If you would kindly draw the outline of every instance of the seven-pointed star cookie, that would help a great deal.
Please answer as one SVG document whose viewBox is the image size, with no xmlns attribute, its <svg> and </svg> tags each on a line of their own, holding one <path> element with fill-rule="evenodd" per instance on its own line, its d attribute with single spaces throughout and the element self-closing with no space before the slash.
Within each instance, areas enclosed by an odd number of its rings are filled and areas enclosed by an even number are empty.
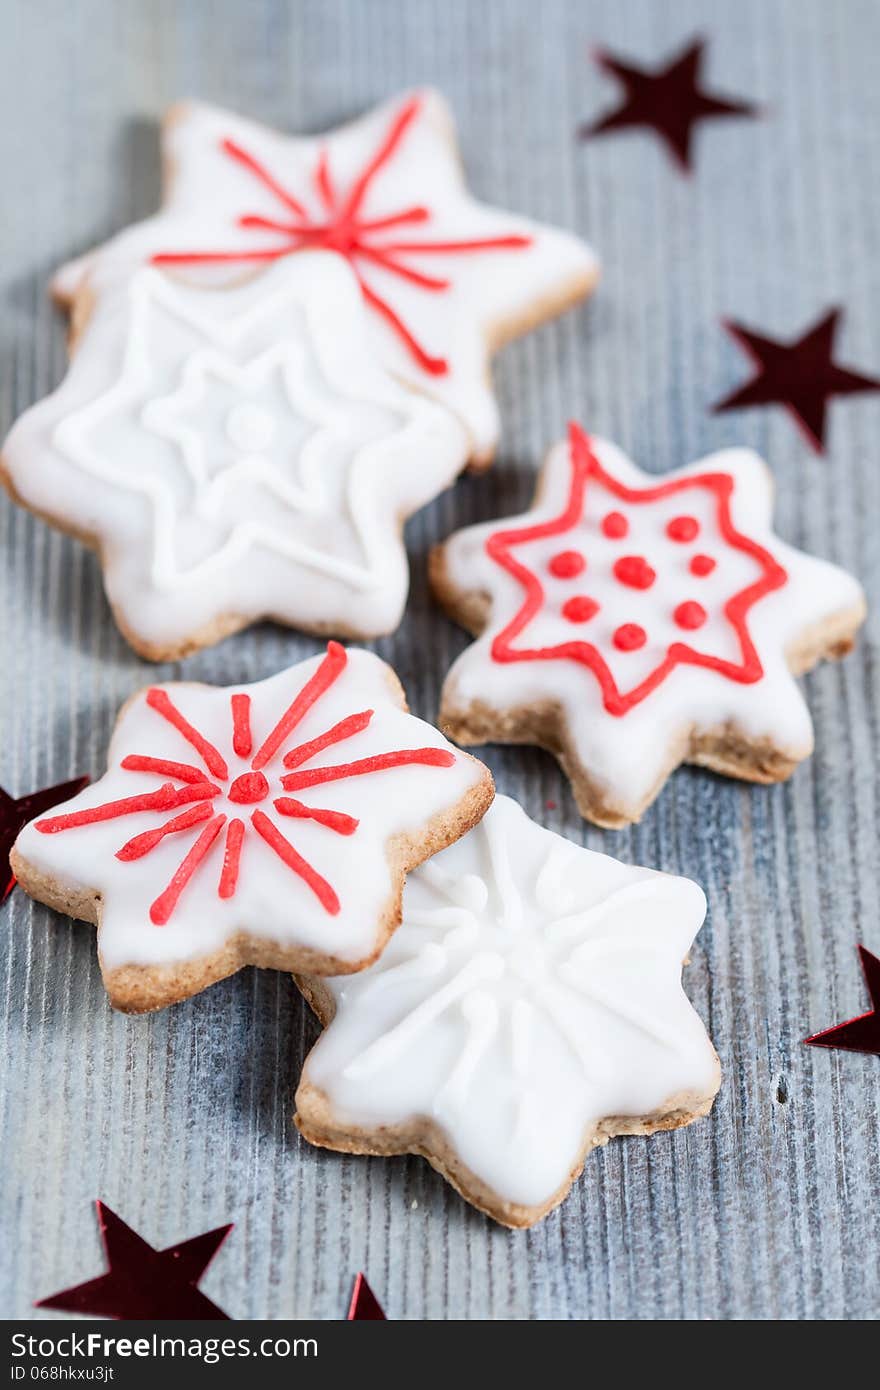
<svg viewBox="0 0 880 1390">
<path fill-rule="evenodd" d="M 100 551 L 108 597 L 120 627 L 135 648 L 149 659 L 168 660 L 215 641 L 264 616 L 312 631 L 365 638 L 392 631 L 402 616 L 408 585 L 407 560 L 400 533 L 402 520 L 450 484 L 468 457 L 464 430 L 448 411 L 400 385 L 374 362 L 361 295 L 349 268 L 337 257 L 315 252 L 278 263 L 228 289 L 184 285 L 155 268 L 140 269 L 114 293 L 96 296 L 65 380 L 56 392 L 24 414 L 7 437 L 1 468 L 12 493 L 30 509 L 94 543 Z"/>
<path fill-rule="evenodd" d="M 18 836 L 11 863 L 23 889 L 42 903 L 98 925 L 99 959 L 112 1004 L 137 1013 L 181 1000 L 247 964 L 322 974 L 360 970 L 375 958 L 400 921 L 401 890 L 406 871 L 465 832 L 479 819 L 494 795 L 490 773 L 474 759 L 453 749 L 436 729 L 410 715 L 395 673 L 374 655 L 330 643 L 325 656 L 312 658 L 258 684 L 230 689 L 183 683 L 150 688 L 130 698 L 121 713 L 109 748 L 107 773 L 57 813 L 31 822 Z"/>
<path fill-rule="evenodd" d="M 314 248 L 333 250 L 349 262 L 360 283 L 382 361 L 394 374 L 453 409 L 468 429 L 474 463 L 490 461 L 500 426 L 488 376 L 489 352 L 589 293 L 598 275 L 598 263 L 591 249 L 574 236 L 476 202 L 465 189 L 452 115 L 440 94 L 427 90 L 404 95 L 323 136 L 290 138 L 221 109 L 186 103 L 171 109 L 163 129 L 163 156 L 168 178 L 162 210 L 59 272 L 53 284 L 58 298 L 71 302 L 84 287 L 96 295 L 149 259 L 182 275 L 228 282 L 245 272 Z"/>
<path fill-rule="evenodd" d="M 692 881 L 634 867 L 574 845 L 531 821 L 514 801 L 498 796 L 478 827 L 409 877 L 404 896 L 403 925 L 377 963 L 357 977 L 298 981 L 327 1029 L 306 1061 L 296 1099 L 298 1127 L 314 1143 L 351 1152 L 423 1154 L 470 1201 L 508 1226 L 530 1226 L 564 1198 L 590 1150 L 613 1136 L 676 1128 L 708 1112 L 720 1081 L 719 1063 L 703 1026 L 681 989 L 681 965 L 706 914 L 705 896 Z"/>
<path fill-rule="evenodd" d="M 753 781 L 781 781 L 812 749 L 812 724 L 793 675 L 849 650 L 866 608 L 858 582 L 834 565 L 803 555 L 771 532 L 772 490 L 768 469 L 756 455 L 744 449 L 726 450 L 657 479 L 642 472 L 615 448 L 571 426 L 570 437 L 548 455 L 532 510 L 522 516 L 468 528 L 453 535 L 431 558 L 435 593 L 450 613 L 480 637 L 453 665 L 443 689 L 440 725 L 461 744 L 489 741 L 536 743 L 555 753 L 570 777 L 582 815 L 611 828 L 639 818 L 674 767 L 686 760 Z"/>
</svg>

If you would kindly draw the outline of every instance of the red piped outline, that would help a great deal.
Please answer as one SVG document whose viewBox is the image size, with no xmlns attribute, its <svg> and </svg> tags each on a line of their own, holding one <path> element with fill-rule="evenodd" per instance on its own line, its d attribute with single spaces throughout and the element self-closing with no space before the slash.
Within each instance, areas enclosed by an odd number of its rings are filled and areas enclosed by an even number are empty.
<svg viewBox="0 0 880 1390">
<path fill-rule="evenodd" d="M 765 673 L 747 626 L 747 613 L 758 600 L 787 583 L 788 575 L 768 551 L 735 528 L 729 511 L 734 482 L 730 474 L 708 473 L 679 478 L 644 489 L 627 488 L 606 472 L 591 448 L 589 437 L 577 423 L 568 425 L 572 474 L 570 498 L 563 512 L 552 520 L 492 534 L 484 544 L 489 557 L 521 584 L 526 594 L 520 610 L 492 641 L 492 659 L 500 663 L 561 659 L 574 660 L 588 667 L 597 678 L 606 712 L 621 718 L 654 691 L 677 665 L 701 666 L 742 684 L 756 683 Z M 615 496 L 629 503 L 648 503 L 697 487 L 705 488 L 716 496 L 718 528 L 728 545 L 751 556 L 764 570 L 761 578 L 729 599 L 723 611 L 738 637 L 742 652 L 741 665 L 697 651 L 682 641 L 671 643 L 661 664 L 627 694 L 621 692 L 599 650 L 591 643 L 575 640 L 550 647 L 517 650 L 511 645 L 540 610 L 544 601 L 544 589 L 537 575 L 512 555 L 511 548 L 522 543 L 564 534 L 581 521 L 587 484 L 593 478 Z"/>
</svg>

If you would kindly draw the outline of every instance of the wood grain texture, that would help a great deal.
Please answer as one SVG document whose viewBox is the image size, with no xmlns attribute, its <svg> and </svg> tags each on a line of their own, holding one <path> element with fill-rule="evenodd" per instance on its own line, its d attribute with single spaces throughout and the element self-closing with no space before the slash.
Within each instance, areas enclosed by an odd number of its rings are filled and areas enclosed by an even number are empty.
<svg viewBox="0 0 880 1390">
<path fill-rule="evenodd" d="M 498 784 L 546 824 L 594 848 L 699 879 L 712 905 L 685 980 L 720 1052 L 726 1079 L 712 1118 L 684 1132 L 616 1142 L 592 1158 L 568 1202 L 530 1234 L 505 1232 L 466 1207 L 423 1162 L 340 1157 L 308 1148 L 290 1124 L 293 1090 L 315 1027 L 287 977 L 249 971 L 158 1017 L 128 1019 L 110 1012 L 99 980 L 92 930 L 57 918 L 16 891 L 0 919 L 3 1001 L 0 1052 L 0 1316 L 30 1316 L 32 1300 L 98 1272 L 102 1264 L 91 1200 L 99 1194 L 154 1244 L 167 1245 L 230 1219 L 237 1223 L 204 1287 L 233 1317 L 343 1316 L 354 1272 L 363 1268 L 391 1318 L 876 1318 L 880 1301 L 880 1064 L 874 1059 L 802 1048 L 801 1037 L 865 1007 L 855 942 L 878 951 L 878 627 L 875 613 L 853 658 L 807 678 L 818 751 L 786 787 L 750 788 L 684 769 L 638 827 L 615 835 L 585 827 L 552 760 L 530 749 L 487 751 Z M 781 410 L 711 416 L 707 407 L 743 379 L 747 365 L 718 325 L 726 313 L 781 337 L 794 335 L 833 302 L 847 306 L 840 357 L 875 374 L 880 368 L 880 89 L 876 81 L 880 12 L 872 0 L 666 0 L 480 0 L 245 0 L 187 5 L 126 0 L 2 0 L 0 427 L 58 382 L 64 369 L 63 325 L 45 296 L 53 266 L 153 208 L 158 194 L 156 119 L 170 100 L 194 94 L 289 129 L 320 129 L 411 83 L 436 82 L 457 110 L 471 183 L 480 197 L 586 233 L 602 254 L 606 275 L 596 300 L 506 351 L 498 365 L 504 448 L 491 474 L 466 480 L 409 524 L 414 589 L 404 626 L 376 649 L 396 666 L 418 714 L 433 717 L 443 673 L 467 640 L 431 606 L 424 577 L 427 546 L 456 526 L 510 512 L 529 502 L 536 462 L 573 414 L 658 472 L 730 442 L 748 442 L 768 457 L 779 484 L 778 529 L 788 540 L 854 569 L 880 607 L 880 399 L 860 396 L 832 407 L 829 457 L 814 457 Z M 126 648 L 111 622 L 94 556 L 3 500 L 0 504 L 0 782 L 15 793 L 85 772 L 99 774 L 116 707 L 147 680 L 186 677 L 223 683 L 258 678 L 317 650 L 314 642 L 266 625 L 176 666 L 149 669 Z M 697 139 L 697 175 L 680 178 L 653 138 L 639 133 L 578 144 L 574 129 L 616 95 L 587 58 L 596 42 L 652 63 L 700 30 L 708 33 L 711 85 L 768 106 L 764 120 L 707 123 Z"/>
</svg>

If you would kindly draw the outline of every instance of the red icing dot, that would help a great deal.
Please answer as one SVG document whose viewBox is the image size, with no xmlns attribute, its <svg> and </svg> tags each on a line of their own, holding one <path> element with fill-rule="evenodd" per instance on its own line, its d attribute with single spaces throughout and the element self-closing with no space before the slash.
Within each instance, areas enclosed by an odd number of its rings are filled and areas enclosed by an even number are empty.
<svg viewBox="0 0 880 1390">
<path fill-rule="evenodd" d="M 710 556 L 703 554 L 697 554 L 691 558 L 689 566 L 690 572 L 697 577 L 705 577 L 711 573 L 716 566 L 716 561 Z"/>
<path fill-rule="evenodd" d="M 601 528 L 606 537 L 610 539 L 620 539 L 626 537 L 629 531 L 629 524 L 625 516 L 618 512 L 612 511 L 605 516 L 601 523 Z"/>
<path fill-rule="evenodd" d="M 548 568 L 553 575 L 559 578 L 572 578 L 582 573 L 586 566 L 586 561 L 582 554 L 575 550 L 565 550 L 554 555 L 549 562 Z"/>
<path fill-rule="evenodd" d="M 647 635 L 645 631 L 639 624 L 628 623 L 622 625 L 614 631 L 613 638 L 614 645 L 621 651 L 627 652 L 637 650 L 644 646 L 647 640 Z"/>
<path fill-rule="evenodd" d="M 566 601 L 561 610 L 564 617 L 572 623 L 581 623 L 589 621 L 599 610 L 599 604 L 589 596 L 582 595 L 573 597 Z"/>
<path fill-rule="evenodd" d="M 686 543 L 695 539 L 699 532 L 699 524 L 696 518 L 686 515 L 673 518 L 666 527 L 666 533 L 671 540 L 682 543 Z"/>
<path fill-rule="evenodd" d="M 677 606 L 673 614 L 676 624 L 680 627 L 687 630 L 694 630 L 700 628 L 705 622 L 707 618 L 706 610 L 697 601 L 685 601 Z"/>
<path fill-rule="evenodd" d="M 645 590 L 651 587 L 656 578 L 656 573 L 643 556 L 625 556 L 616 561 L 613 568 L 613 573 L 619 582 L 629 587 L 641 590 Z"/>
</svg>

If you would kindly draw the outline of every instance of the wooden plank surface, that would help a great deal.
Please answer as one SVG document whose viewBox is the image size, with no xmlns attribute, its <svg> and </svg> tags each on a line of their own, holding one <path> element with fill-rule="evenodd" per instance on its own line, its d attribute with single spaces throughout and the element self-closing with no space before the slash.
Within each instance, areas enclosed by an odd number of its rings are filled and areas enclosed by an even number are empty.
<svg viewBox="0 0 880 1390">
<path fill-rule="evenodd" d="M 877 619 L 872 617 L 855 656 L 807 678 L 818 751 L 787 786 L 758 790 L 683 770 L 639 827 L 616 835 L 585 827 L 552 760 L 532 750 L 488 750 L 498 783 L 547 824 L 592 847 L 699 879 L 712 905 L 685 980 L 721 1054 L 726 1079 L 712 1118 L 683 1133 L 617 1142 L 593 1157 L 569 1201 L 530 1234 L 505 1232 L 465 1206 L 422 1161 L 348 1158 L 310 1150 L 289 1123 L 300 1063 L 316 1029 L 287 977 L 246 971 L 189 1003 L 147 1019 L 126 1019 L 106 1007 L 90 928 L 69 924 L 15 892 L 0 920 L 3 1002 L 0 1050 L 0 1316 L 29 1316 L 32 1300 L 98 1272 L 102 1264 L 91 1201 L 98 1194 L 158 1246 L 233 1219 L 237 1225 L 204 1286 L 233 1317 L 342 1316 L 354 1272 L 364 1269 L 391 1318 L 875 1318 L 880 1285 L 880 1062 L 801 1047 L 802 1036 L 866 1007 L 855 942 L 880 952 L 877 868 Z M 603 255 L 606 276 L 596 300 L 508 350 L 497 365 L 504 447 L 491 474 L 466 480 L 409 524 L 414 589 L 402 629 L 376 648 L 397 667 L 417 712 L 433 718 L 444 671 L 466 639 L 431 606 L 425 580 L 426 547 L 458 524 L 511 512 L 528 501 L 538 458 L 573 414 L 658 472 L 733 441 L 752 444 L 768 457 L 778 482 L 778 531 L 790 541 L 852 568 L 880 601 L 880 399 L 866 395 L 832 407 L 828 458 L 810 454 L 784 412 L 708 413 L 748 370 L 718 323 L 728 313 L 780 337 L 793 336 L 833 303 L 846 305 L 840 358 L 880 373 L 880 88 L 876 80 L 880 11 L 871 0 L 589 0 L 400 0 L 217 0 L 199 5 L 128 0 L 1 0 L 0 427 L 57 383 L 64 369 L 63 325 L 45 297 L 52 267 L 154 207 L 158 194 L 156 121 L 167 102 L 193 94 L 291 130 L 324 128 L 404 86 L 431 81 L 448 93 L 461 124 L 464 157 L 477 196 L 583 232 Z M 312 640 L 263 626 L 172 668 L 148 668 L 128 650 L 111 622 L 93 555 L 0 500 L 0 782 L 15 794 L 83 772 L 99 774 L 117 706 L 148 679 L 253 680 L 316 650 Z M 615 98 L 587 56 L 597 42 L 651 64 L 700 30 L 708 33 L 711 86 L 767 105 L 763 120 L 712 122 L 698 135 L 696 177 L 683 179 L 646 134 L 578 144 L 575 127 Z"/>
</svg>

